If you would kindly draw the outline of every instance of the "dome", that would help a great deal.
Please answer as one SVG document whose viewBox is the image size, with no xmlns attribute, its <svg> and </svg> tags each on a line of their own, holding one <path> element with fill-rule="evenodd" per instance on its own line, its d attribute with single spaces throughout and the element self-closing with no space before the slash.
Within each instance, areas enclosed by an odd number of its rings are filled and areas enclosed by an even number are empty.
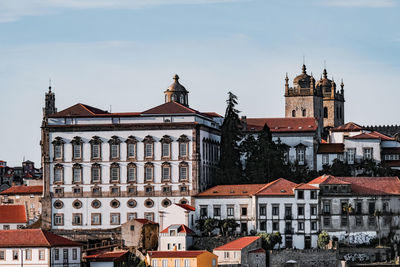
<svg viewBox="0 0 400 267">
<path fill-rule="evenodd" d="M 302 70 L 302 74 L 299 75 L 295 77 L 293 81 L 294 85 L 297 85 L 301 87 L 299 88 L 308 88 L 312 87 L 310 85 L 311 81 L 315 82 L 314 78 L 306 73 L 306 67 L 303 63 Z"/>
<path fill-rule="evenodd" d="M 179 81 L 179 77 L 176 73 L 174 77 L 173 76 L 174 81 L 167 89 L 167 91 L 184 92 L 188 92 L 185 87 L 180 84 Z"/>
<path fill-rule="evenodd" d="M 327 72 L 325 68 L 323 72 L 323 77 L 316 83 L 316 87 L 319 88 L 323 88 L 324 90 L 322 91 L 326 92 L 330 92 L 332 87 L 332 84 L 336 89 L 336 85 L 335 82 L 327 78 Z"/>
</svg>

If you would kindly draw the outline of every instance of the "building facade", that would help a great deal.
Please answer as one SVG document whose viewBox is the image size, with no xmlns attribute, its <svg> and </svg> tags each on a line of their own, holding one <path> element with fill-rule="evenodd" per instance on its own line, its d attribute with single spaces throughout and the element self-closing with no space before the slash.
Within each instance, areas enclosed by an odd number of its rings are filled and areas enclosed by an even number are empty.
<svg viewBox="0 0 400 267">
<path fill-rule="evenodd" d="M 192 196 L 204 189 L 211 183 L 219 157 L 220 127 L 223 118 L 215 113 L 203 113 L 188 107 L 187 92 L 179 82 L 179 77 L 175 76 L 173 84 L 165 91 L 166 103 L 143 112 L 127 113 L 111 113 L 83 104 L 78 104 L 54 114 L 55 104 L 46 100 L 42 130 L 42 157 L 44 184 L 43 213 L 43 223 L 50 229 L 105 229 L 117 227 L 133 218 L 145 218 L 151 221 L 159 222 L 159 214 L 173 203 L 192 204 Z M 55 94 L 50 91 L 45 95 L 51 94 Z M 179 90 L 179 96 L 174 96 Z"/>
</svg>

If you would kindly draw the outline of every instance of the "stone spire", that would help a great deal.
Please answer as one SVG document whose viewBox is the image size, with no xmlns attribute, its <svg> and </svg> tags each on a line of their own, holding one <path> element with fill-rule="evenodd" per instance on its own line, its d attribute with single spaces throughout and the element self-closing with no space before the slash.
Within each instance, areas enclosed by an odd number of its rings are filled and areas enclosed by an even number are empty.
<svg viewBox="0 0 400 267">
<path fill-rule="evenodd" d="M 289 81 L 288 75 L 286 72 L 285 81 L 285 95 L 288 95 L 289 91 L 289 85 L 288 81 Z"/>
<path fill-rule="evenodd" d="M 344 95 L 344 87 L 343 78 L 341 81 L 340 87 L 341 85 L 341 94 Z"/>
<path fill-rule="evenodd" d="M 50 115 L 56 113 L 57 111 L 55 104 L 55 95 L 53 91 L 52 93 L 51 81 L 50 79 L 49 84 L 48 91 L 45 95 L 45 106 L 43 109 L 43 117 L 47 117 L 46 118 Z"/>
</svg>

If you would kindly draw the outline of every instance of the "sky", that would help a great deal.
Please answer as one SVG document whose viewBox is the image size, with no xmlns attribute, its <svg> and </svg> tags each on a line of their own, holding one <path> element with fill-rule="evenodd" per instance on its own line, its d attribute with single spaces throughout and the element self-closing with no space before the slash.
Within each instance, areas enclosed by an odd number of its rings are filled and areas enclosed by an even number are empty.
<svg viewBox="0 0 400 267">
<path fill-rule="evenodd" d="M 231 91 L 238 96 L 238 108 L 245 117 L 284 117 L 284 77 L 287 72 L 290 80 L 299 74 L 304 60 L 308 70 L 319 80 L 325 64 L 329 75 L 338 83 L 343 79 L 345 86 L 345 122 L 353 121 L 362 125 L 400 124 L 399 114 L 400 44 L 400 0 L 22 0 L 0 0 L 0 93 L 1 97 L 0 160 L 6 160 L 10 166 L 21 165 L 23 159 L 33 160 L 40 167 L 40 129 L 45 93 L 49 85 L 49 78 L 56 97 L 56 105 L 59 111 L 80 102 L 114 112 L 134 112 L 143 111 L 163 103 L 164 99 L 163 91 L 173 82 L 172 77 L 176 73 L 181 77 L 180 81 L 189 92 L 189 103 L 192 108 L 202 111 L 212 111 L 224 114 L 227 92 Z"/>
</svg>

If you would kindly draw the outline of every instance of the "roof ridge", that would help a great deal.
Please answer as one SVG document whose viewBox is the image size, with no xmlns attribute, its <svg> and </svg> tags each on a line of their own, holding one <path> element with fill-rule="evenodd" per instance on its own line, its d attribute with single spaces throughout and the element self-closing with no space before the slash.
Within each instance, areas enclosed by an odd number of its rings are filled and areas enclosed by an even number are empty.
<svg viewBox="0 0 400 267">
<path fill-rule="evenodd" d="M 260 189 L 256 192 L 253 194 L 255 195 L 259 193 L 261 191 L 267 188 L 276 182 L 280 179 L 282 178 L 279 178 L 275 180 L 266 184 Z"/>
<path fill-rule="evenodd" d="M 85 104 L 79 103 L 78 103 L 81 107 L 82 105 L 82 107 L 93 115 L 97 115 L 96 114 L 87 108 Z"/>
<path fill-rule="evenodd" d="M 48 241 L 46 234 L 45 236 L 44 230 L 40 229 L 41 234 L 44 238 L 45 239 L 47 244 L 50 246 L 51 246 L 51 244 L 49 240 Z"/>
</svg>

